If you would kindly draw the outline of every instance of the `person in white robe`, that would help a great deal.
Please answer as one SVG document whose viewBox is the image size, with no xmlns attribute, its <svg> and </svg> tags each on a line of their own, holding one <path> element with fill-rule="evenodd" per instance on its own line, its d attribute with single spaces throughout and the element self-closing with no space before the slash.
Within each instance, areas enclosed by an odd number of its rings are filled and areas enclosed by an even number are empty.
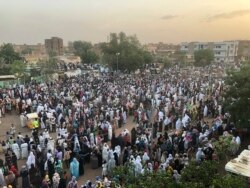
<svg viewBox="0 0 250 188">
<path fill-rule="evenodd" d="M 80 152 L 80 144 L 77 136 L 75 136 L 74 139 L 74 146 L 73 151 L 77 153 Z"/>
<path fill-rule="evenodd" d="M 55 142 L 53 138 L 51 136 L 50 139 L 48 141 L 47 146 L 47 150 L 51 150 L 52 155 L 53 154 L 55 149 Z"/>
<path fill-rule="evenodd" d="M 25 122 L 26 118 L 23 113 L 20 115 L 20 121 L 21 127 L 25 127 L 26 125 L 26 120 Z"/>
<path fill-rule="evenodd" d="M 114 152 L 116 152 L 119 158 L 121 153 L 121 148 L 118 144 L 117 146 L 115 146 Z"/>
<path fill-rule="evenodd" d="M 90 133 L 90 143 L 91 147 L 94 147 L 95 145 L 95 138 L 94 133 Z"/>
<path fill-rule="evenodd" d="M 123 111 L 123 115 L 122 113 L 123 117 L 123 124 L 126 124 L 127 122 L 127 115 L 126 111 Z"/>
<path fill-rule="evenodd" d="M 145 163 L 150 159 L 147 153 L 148 152 L 144 152 L 144 154 L 142 158 L 143 162 Z"/>
<path fill-rule="evenodd" d="M 109 122 L 108 124 L 108 139 L 111 140 L 112 138 L 112 126 Z"/>
<path fill-rule="evenodd" d="M 108 162 L 107 166 L 108 174 L 111 174 L 112 170 L 116 165 L 116 162 L 114 158 L 114 154 L 112 157 L 111 155 L 111 158 Z"/>
<path fill-rule="evenodd" d="M 206 117 L 208 116 L 208 109 L 207 105 L 205 105 L 203 113 L 203 116 Z"/>
<path fill-rule="evenodd" d="M 178 131 L 182 129 L 182 122 L 180 118 L 178 118 L 178 120 L 176 122 L 176 130 Z"/>
<path fill-rule="evenodd" d="M 32 151 L 31 151 L 29 155 L 26 163 L 28 167 L 28 169 L 30 169 L 32 164 L 34 164 L 35 166 L 36 162 L 35 155 L 34 155 Z"/>
<path fill-rule="evenodd" d="M 108 164 L 105 160 L 102 165 L 102 176 L 104 177 L 108 175 L 108 167 L 107 169 L 108 165 Z"/>
<path fill-rule="evenodd" d="M 202 152 L 202 148 L 198 148 L 198 150 L 196 154 L 196 160 L 197 162 L 201 162 L 204 158 L 204 155 L 205 157 L 203 150 Z"/>
<path fill-rule="evenodd" d="M 22 143 L 21 146 L 21 157 L 22 159 L 26 159 L 28 156 L 28 144 L 26 143 Z"/>
<path fill-rule="evenodd" d="M 50 137 L 49 132 L 46 128 L 45 131 L 43 133 L 44 138 L 47 139 L 45 138 L 49 139 Z"/>
<path fill-rule="evenodd" d="M 142 167 L 141 160 L 140 156 L 138 156 L 136 157 L 135 166 L 135 175 L 137 176 L 142 173 Z"/>
<path fill-rule="evenodd" d="M 240 147 L 241 143 L 241 140 L 239 136 L 237 136 L 235 140 L 239 147 Z"/>
<path fill-rule="evenodd" d="M 104 142 L 104 145 L 102 151 L 102 157 L 103 161 L 108 161 L 109 147 L 106 142 L 105 144 Z"/>
<path fill-rule="evenodd" d="M 41 133 L 39 136 L 39 142 L 42 149 L 46 148 L 45 147 L 45 139 L 43 135 Z"/>
<path fill-rule="evenodd" d="M 20 159 L 20 150 L 19 146 L 16 142 L 15 140 L 14 143 L 12 145 L 12 150 L 15 154 L 18 160 Z"/>
</svg>

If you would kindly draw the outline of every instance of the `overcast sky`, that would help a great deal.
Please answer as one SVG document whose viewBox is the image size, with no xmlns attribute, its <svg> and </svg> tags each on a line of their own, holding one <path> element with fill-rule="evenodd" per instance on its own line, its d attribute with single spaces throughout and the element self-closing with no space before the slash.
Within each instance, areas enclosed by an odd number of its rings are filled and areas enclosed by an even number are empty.
<svg viewBox="0 0 250 188">
<path fill-rule="evenodd" d="M 141 43 L 157 42 L 178 43 L 185 41 L 216 41 L 240 39 L 250 39 L 250 0 L 0 0 L 0 43 L 33 44 L 40 43 L 44 43 L 44 39 L 56 36 L 63 38 L 65 44 L 67 41 L 82 40 L 94 42 L 107 41 L 107 37 L 110 32 L 117 32 L 124 31 L 127 35 L 136 34 Z"/>
</svg>

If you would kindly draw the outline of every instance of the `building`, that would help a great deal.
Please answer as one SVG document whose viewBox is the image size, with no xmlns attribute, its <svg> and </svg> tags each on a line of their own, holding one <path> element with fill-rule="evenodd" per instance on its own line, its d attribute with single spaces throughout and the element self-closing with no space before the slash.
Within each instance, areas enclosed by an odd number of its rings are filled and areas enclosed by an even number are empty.
<svg viewBox="0 0 250 188">
<path fill-rule="evenodd" d="M 45 47 L 44 45 L 39 43 L 40 44 L 34 45 L 29 45 L 25 44 L 21 45 L 13 44 L 13 47 L 16 52 L 21 54 L 22 58 L 23 56 L 24 58 L 28 64 L 35 64 L 39 61 L 44 61 L 48 60 L 48 54 L 46 52 Z"/>
<path fill-rule="evenodd" d="M 63 39 L 57 37 L 53 37 L 50 39 L 45 39 L 45 47 L 47 54 L 54 53 L 56 55 L 63 55 L 64 48 L 63 47 Z"/>
<path fill-rule="evenodd" d="M 241 61 L 250 61 L 250 41 L 246 40 L 241 40 L 240 42 L 239 40 L 238 53 L 238 60 Z"/>
<path fill-rule="evenodd" d="M 213 51 L 214 55 L 214 62 L 219 63 L 232 63 L 238 60 L 238 51 L 239 41 L 224 41 L 222 42 L 199 42 L 181 43 L 180 51 L 185 53 L 188 58 L 194 60 L 194 52 L 200 50 L 209 49 Z"/>
<path fill-rule="evenodd" d="M 160 42 L 161 43 L 150 43 L 145 45 L 144 48 L 152 54 L 162 56 L 170 56 L 176 52 L 179 48 L 179 46 L 177 45 L 172 44 L 168 44 Z"/>
<path fill-rule="evenodd" d="M 45 55 L 46 53 L 45 46 L 43 44 L 39 43 L 36 45 L 29 45 L 25 44 L 21 45 L 13 44 L 13 47 L 16 52 L 21 54 L 22 55 Z"/>
</svg>

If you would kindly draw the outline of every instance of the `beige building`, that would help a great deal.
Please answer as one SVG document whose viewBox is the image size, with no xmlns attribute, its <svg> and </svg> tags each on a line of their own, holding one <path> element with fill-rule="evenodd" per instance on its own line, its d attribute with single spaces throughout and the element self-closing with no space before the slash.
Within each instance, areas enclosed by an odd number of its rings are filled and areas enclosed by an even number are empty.
<svg viewBox="0 0 250 188">
<path fill-rule="evenodd" d="M 185 53 L 188 58 L 194 60 L 194 52 L 199 50 L 208 49 L 212 50 L 214 54 L 214 62 L 219 63 L 232 63 L 238 60 L 238 51 L 239 41 L 223 41 L 221 42 L 195 42 L 185 43 L 181 43 L 180 51 Z"/>
<path fill-rule="evenodd" d="M 179 48 L 179 46 L 177 45 L 172 44 L 168 44 L 160 42 L 161 43 L 150 43 L 145 45 L 144 48 L 151 53 L 156 55 L 167 56 L 171 56 L 171 54 L 174 54 Z"/>
<path fill-rule="evenodd" d="M 45 47 L 46 51 L 48 54 L 53 53 L 55 53 L 55 55 L 63 55 L 64 48 L 63 47 L 63 39 L 57 37 L 53 37 L 50 39 L 45 39 Z"/>
<path fill-rule="evenodd" d="M 36 45 L 29 45 L 25 44 L 21 45 L 13 44 L 13 46 L 14 50 L 22 55 L 42 55 L 46 54 L 45 46 L 43 44 L 39 43 Z"/>
</svg>

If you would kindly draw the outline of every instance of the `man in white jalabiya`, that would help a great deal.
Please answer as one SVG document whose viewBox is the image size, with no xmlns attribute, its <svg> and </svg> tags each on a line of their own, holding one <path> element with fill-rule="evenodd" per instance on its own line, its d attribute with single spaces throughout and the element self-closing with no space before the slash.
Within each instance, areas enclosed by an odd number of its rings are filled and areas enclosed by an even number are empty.
<svg viewBox="0 0 250 188">
<path fill-rule="evenodd" d="M 55 142 L 53 138 L 51 136 L 49 140 L 48 139 L 47 150 L 51 150 L 52 155 L 53 154 L 55 149 Z"/>
<path fill-rule="evenodd" d="M 142 173 L 142 170 L 141 157 L 139 156 L 136 157 L 135 166 L 135 175 L 137 176 Z"/>
<path fill-rule="evenodd" d="M 25 127 L 26 125 L 25 126 L 26 122 L 26 118 L 24 114 L 22 113 L 20 116 L 20 121 L 21 127 Z"/>
<path fill-rule="evenodd" d="M 102 157 L 103 161 L 108 161 L 109 147 L 106 142 L 105 144 L 104 142 L 104 145 L 102 151 Z"/>
<path fill-rule="evenodd" d="M 24 142 L 24 143 L 21 144 L 21 157 L 22 159 L 26 159 L 28 156 L 28 144 Z"/>
<path fill-rule="evenodd" d="M 20 159 L 20 150 L 19 146 L 16 142 L 15 140 L 14 143 L 12 145 L 12 150 L 15 154 L 18 160 Z"/>
<path fill-rule="evenodd" d="M 26 164 L 27 164 L 29 170 L 31 168 L 31 164 L 35 164 L 34 165 L 36 164 L 35 161 L 36 163 L 35 156 L 32 151 L 31 151 L 28 157 Z"/>
</svg>

